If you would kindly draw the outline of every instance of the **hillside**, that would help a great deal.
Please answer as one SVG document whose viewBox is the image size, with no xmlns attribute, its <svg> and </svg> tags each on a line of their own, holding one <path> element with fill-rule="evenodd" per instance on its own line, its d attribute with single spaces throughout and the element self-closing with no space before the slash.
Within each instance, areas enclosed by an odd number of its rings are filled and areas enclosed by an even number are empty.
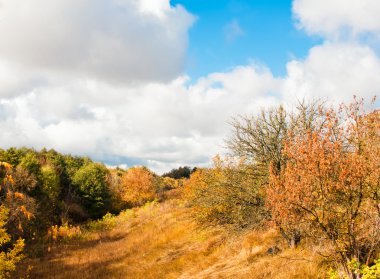
<svg viewBox="0 0 380 279">
<path fill-rule="evenodd" d="M 355 100 L 340 111 L 315 103 L 302 107 L 288 117 L 283 107 L 267 111 L 254 118 L 243 118 L 234 122 L 235 132 L 228 143 L 234 156 L 214 156 L 212 167 L 195 169 L 181 167 L 161 176 L 142 166 L 127 169 L 111 168 L 87 158 L 61 154 L 53 150 L 16 149 L 0 150 L 0 278 L 131 278 L 323 278 L 378 279 L 380 272 L 380 196 L 379 192 L 380 120 L 378 113 L 367 113 L 362 110 L 363 102 Z"/>
<path fill-rule="evenodd" d="M 287 249 L 285 245 L 275 231 L 232 234 L 222 228 L 200 228 L 193 220 L 190 209 L 177 200 L 171 200 L 161 204 L 157 203 L 148 204 L 140 208 L 128 210 L 115 217 L 106 217 L 101 221 L 93 222 L 83 230 L 79 238 L 66 243 L 62 242 L 52 246 L 49 253 L 43 257 L 25 261 L 21 273 L 29 269 L 30 278 L 183 278 L 323 278 L 323 273 L 318 265 L 319 259 L 301 247 L 295 250 Z M 275 255 L 268 254 L 266 250 L 277 244 L 282 251 Z"/>
</svg>

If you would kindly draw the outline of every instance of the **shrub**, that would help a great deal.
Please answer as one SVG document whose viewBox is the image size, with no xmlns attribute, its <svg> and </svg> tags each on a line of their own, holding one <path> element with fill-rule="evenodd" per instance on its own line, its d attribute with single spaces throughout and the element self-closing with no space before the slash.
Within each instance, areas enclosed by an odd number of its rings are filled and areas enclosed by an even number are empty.
<svg viewBox="0 0 380 279">
<path fill-rule="evenodd" d="M 116 226 L 117 222 L 116 216 L 113 215 L 109 213 L 107 213 L 100 219 L 89 222 L 86 226 L 89 231 L 98 231 L 96 232 L 107 231 L 112 229 Z"/>
<path fill-rule="evenodd" d="M 20 262 L 23 257 L 22 253 L 24 246 L 24 242 L 21 238 L 14 243 L 13 248 L 5 248 L 4 245 L 9 243 L 11 239 L 10 235 L 9 235 L 4 227 L 8 218 L 9 210 L 4 207 L 1 204 L 0 209 L 0 267 L 0 278 L 9 278 L 12 272 L 16 270 L 17 263 Z"/>
<path fill-rule="evenodd" d="M 238 229 L 243 228 L 261 226 L 267 217 L 267 213 L 264 206 L 265 205 L 262 187 L 260 181 L 257 177 L 256 170 L 254 166 L 246 164 L 244 159 L 236 160 L 230 158 L 222 160 L 217 156 L 214 161 L 216 167 L 208 169 L 199 169 L 192 174 L 189 180 L 185 182 L 185 196 L 190 200 L 196 211 L 197 218 L 203 223 L 229 224 Z"/>
<path fill-rule="evenodd" d="M 362 279 L 379 279 L 380 277 L 380 257 L 376 260 L 375 260 L 373 265 L 372 266 L 364 265 L 361 268 Z"/>
<path fill-rule="evenodd" d="M 61 241 L 64 240 L 70 240 L 72 239 L 80 236 L 82 232 L 81 233 L 81 228 L 78 226 L 74 226 L 66 224 L 62 226 L 55 225 L 49 228 L 48 233 L 47 235 L 50 241 L 55 242 Z"/>
</svg>

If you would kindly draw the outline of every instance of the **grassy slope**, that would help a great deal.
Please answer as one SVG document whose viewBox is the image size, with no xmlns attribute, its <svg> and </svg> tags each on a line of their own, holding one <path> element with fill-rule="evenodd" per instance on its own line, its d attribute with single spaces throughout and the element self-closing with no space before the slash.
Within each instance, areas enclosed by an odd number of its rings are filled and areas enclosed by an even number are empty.
<svg viewBox="0 0 380 279">
<path fill-rule="evenodd" d="M 28 261 L 24 266 L 33 266 L 30 278 L 182 278 L 300 278 L 324 278 L 315 262 L 309 260 L 315 260 L 315 256 L 301 249 L 297 250 L 286 250 L 274 231 L 258 233 L 252 233 L 243 236 L 231 235 L 219 228 L 200 229 L 192 219 L 190 209 L 182 206 L 177 201 L 169 201 L 162 204 L 149 205 L 142 208 L 125 212 L 111 220 L 114 228 L 106 230 L 98 228 L 86 233 L 82 239 L 55 246 L 45 257 Z M 266 253 L 268 247 L 277 244 L 284 250 L 280 254 L 272 256 Z"/>
</svg>

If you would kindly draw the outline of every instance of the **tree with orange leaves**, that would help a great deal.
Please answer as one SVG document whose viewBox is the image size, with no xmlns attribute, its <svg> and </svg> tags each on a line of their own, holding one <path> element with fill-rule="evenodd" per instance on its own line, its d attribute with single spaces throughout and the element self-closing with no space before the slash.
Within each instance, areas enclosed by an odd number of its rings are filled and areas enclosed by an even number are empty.
<svg viewBox="0 0 380 279">
<path fill-rule="evenodd" d="M 123 192 L 122 197 L 123 201 L 127 203 L 132 206 L 139 206 L 149 201 L 153 201 L 156 197 L 156 187 L 153 173 L 146 168 L 142 167 L 134 167 L 129 169 L 122 176 L 121 181 Z"/>
<path fill-rule="evenodd" d="M 267 204 L 272 213 L 272 218 L 282 227 L 298 228 L 306 235 L 319 241 L 327 239 L 347 275 L 351 278 L 356 278 L 356 273 L 350 268 L 348 263 L 354 259 L 368 265 L 380 251 L 380 134 L 380 113 L 375 111 L 370 113 L 364 113 L 362 100 L 356 101 L 350 105 L 342 106 L 340 110 L 331 109 L 326 112 L 320 129 L 291 137 L 286 141 L 283 153 L 286 158 L 286 163 L 279 173 L 272 168 L 270 174 L 270 184 L 267 190 Z"/>
<path fill-rule="evenodd" d="M 20 236 L 24 230 L 27 226 L 27 224 L 34 216 L 33 212 L 35 208 L 35 203 L 33 199 L 18 190 L 13 175 L 13 170 L 11 165 L 5 162 L 0 162 L 0 177 L 1 181 L 0 190 L 0 198 L 1 204 L 5 206 L 9 210 L 9 214 L 7 222 L 8 231 L 9 230 L 13 236 Z"/>
<path fill-rule="evenodd" d="M 8 233 L 6 229 L 9 225 L 12 220 L 11 218 L 17 218 L 21 215 L 24 215 L 29 218 L 31 213 L 27 211 L 24 205 L 20 205 L 15 207 L 13 205 L 25 199 L 24 195 L 18 192 L 15 192 L 11 189 L 14 184 L 13 178 L 10 174 L 11 169 L 11 165 L 4 162 L 0 162 L 0 166 L 2 167 L 5 172 L 0 185 L 0 189 L 5 195 L 5 199 L 1 201 L 0 210 L 0 278 L 8 278 L 11 276 L 11 272 L 16 269 L 16 265 L 23 257 L 22 253 L 24 246 L 24 241 L 20 239 L 14 242 L 13 248 L 4 248 L 3 246 L 11 241 L 11 237 Z M 14 212 L 9 216 L 10 210 L 4 205 L 12 205 L 12 209 Z M 20 221 L 19 225 L 22 223 Z"/>
</svg>

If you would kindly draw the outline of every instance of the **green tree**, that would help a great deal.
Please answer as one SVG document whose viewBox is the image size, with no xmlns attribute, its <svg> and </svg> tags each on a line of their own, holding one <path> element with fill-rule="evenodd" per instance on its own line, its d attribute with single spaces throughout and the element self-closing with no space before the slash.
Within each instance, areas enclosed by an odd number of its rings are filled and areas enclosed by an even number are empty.
<svg viewBox="0 0 380 279">
<path fill-rule="evenodd" d="M 58 175 L 53 167 L 49 165 L 45 165 L 41 169 L 42 191 L 46 194 L 49 199 L 51 203 L 56 204 L 60 193 L 60 179 Z"/>
<path fill-rule="evenodd" d="M 104 165 L 97 163 L 88 163 L 82 167 L 77 171 L 73 177 L 73 184 L 75 188 L 75 192 L 81 200 L 83 205 L 91 217 L 96 218 L 101 216 L 106 213 L 109 208 L 110 199 L 110 195 L 107 183 L 107 177 L 109 173 L 107 169 Z"/>
<path fill-rule="evenodd" d="M 12 147 L 7 150 L 0 150 L 0 161 L 9 163 L 14 167 L 18 165 L 23 156 L 27 149 L 23 148 L 24 149 L 18 149 L 14 147 Z"/>
<path fill-rule="evenodd" d="M 172 170 L 168 172 L 163 174 L 162 177 L 167 177 L 175 179 L 188 178 L 190 177 L 191 173 L 193 173 L 196 169 L 197 168 L 193 168 L 193 169 L 187 166 L 183 166 L 185 167 L 180 167 L 176 169 L 172 169 Z"/>
<path fill-rule="evenodd" d="M 26 170 L 31 174 L 35 175 L 37 179 L 40 177 L 41 171 L 41 165 L 38 159 L 38 157 L 36 153 L 34 152 L 27 152 L 20 160 L 19 164 L 17 165 L 19 166 Z"/>
</svg>

